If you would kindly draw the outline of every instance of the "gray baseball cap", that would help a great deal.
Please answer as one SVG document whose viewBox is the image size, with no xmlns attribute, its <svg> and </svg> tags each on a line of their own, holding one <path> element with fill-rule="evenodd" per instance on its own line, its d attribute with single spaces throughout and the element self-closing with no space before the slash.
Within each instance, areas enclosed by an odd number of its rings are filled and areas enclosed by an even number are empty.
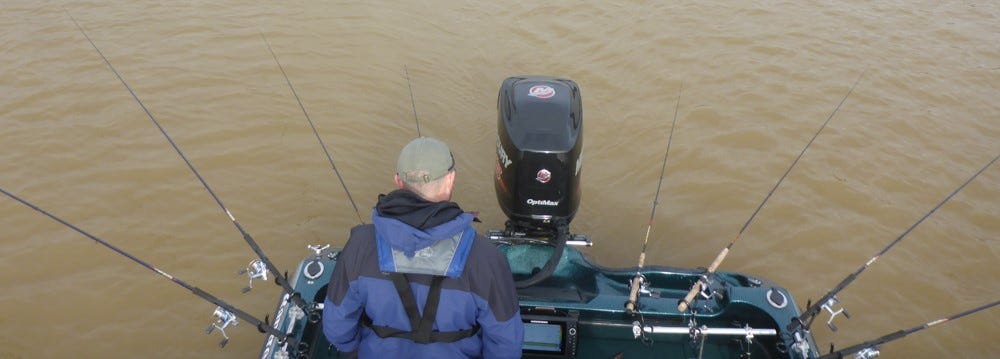
<svg viewBox="0 0 1000 359">
<path fill-rule="evenodd" d="M 455 162 L 452 154 L 447 144 L 437 139 L 429 137 L 419 137 L 406 145 L 400 153 L 397 165 L 397 173 L 403 181 L 411 183 L 422 182 L 430 182 L 438 179 L 454 169 Z"/>
</svg>

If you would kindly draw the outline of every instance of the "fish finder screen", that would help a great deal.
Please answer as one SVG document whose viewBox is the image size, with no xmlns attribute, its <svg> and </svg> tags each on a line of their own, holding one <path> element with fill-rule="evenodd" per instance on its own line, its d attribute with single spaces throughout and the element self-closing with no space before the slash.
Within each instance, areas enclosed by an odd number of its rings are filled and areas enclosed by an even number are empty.
<svg viewBox="0 0 1000 359">
<path fill-rule="evenodd" d="M 559 324 L 532 321 L 524 323 L 524 341 L 522 349 L 528 351 L 551 352 L 559 353 L 563 351 L 563 326 Z"/>
</svg>

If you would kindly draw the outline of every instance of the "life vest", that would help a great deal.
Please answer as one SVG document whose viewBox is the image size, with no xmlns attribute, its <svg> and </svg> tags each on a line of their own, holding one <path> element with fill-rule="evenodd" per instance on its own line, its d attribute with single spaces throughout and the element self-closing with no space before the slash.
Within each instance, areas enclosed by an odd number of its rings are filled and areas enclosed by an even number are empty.
<svg viewBox="0 0 1000 359">
<path fill-rule="evenodd" d="M 408 339 L 420 344 L 439 343 L 449 343 L 474 336 L 479 330 L 478 324 L 469 329 L 447 332 L 432 331 L 439 303 L 441 291 L 441 284 L 445 276 L 433 276 L 423 315 L 419 313 L 418 306 L 409 286 L 409 280 L 405 273 L 393 273 L 389 274 L 400 297 L 410 322 L 410 327 L 416 329 L 412 331 L 405 331 L 387 326 L 374 325 L 369 317 L 363 313 L 361 320 L 362 325 L 372 329 L 375 334 L 382 338 L 392 337 Z"/>
<path fill-rule="evenodd" d="M 377 231 L 375 235 L 378 249 L 381 269 L 388 273 L 400 298 L 410 323 L 411 332 L 391 327 L 375 325 L 366 313 L 362 313 L 361 324 L 371 329 L 378 336 L 382 338 L 394 337 L 411 340 L 420 344 L 455 342 L 476 335 L 480 328 L 477 324 L 468 329 L 446 332 L 434 331 L 433 327 L 439 305 L 443 280 L 447 277 L 458 277 L 462 273 L 467 255 L 475 238 L 475 229 L 468 228 L 462 232 L 416 252 L 413 256 L 406 256 L 400 251 L 390 247 Z M 420 314 L 416 300 L 409 285 L 410 281 L 407 273 L 432 275 L 432 279 L 425 305 L 423 315 Z"/>
</svg>

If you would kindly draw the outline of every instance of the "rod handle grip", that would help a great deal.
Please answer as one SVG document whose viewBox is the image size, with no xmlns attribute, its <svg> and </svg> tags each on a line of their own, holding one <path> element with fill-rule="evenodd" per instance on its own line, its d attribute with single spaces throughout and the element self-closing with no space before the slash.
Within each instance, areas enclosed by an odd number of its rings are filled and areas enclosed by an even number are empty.
<svg viewBox="0 0 1000 359">
<path fill-rule="evenodd" d="M 637 305 L 638 299 L 638 292 L 641 286 L 642 282 L 642 277 L 639 275 L 637 275 L 632 279 L 630 287 L 631 287 L 629 296 L 628 300 L 625 304 L 626 314 L 631 315 L 635 310 Z"/>
<path fill-rule="evenodd" d="M 678 305 L 678 311 L 682 313 L 687 310 L 691 302 L 700 290 L 703 284 L 703 280 L 699 279 L 684 298 Z"/>
<path fill-rule="evenodd" d="M 684 298 L 678 305 L 678 310 L 683 313 L 688 309 L 691 302 L 702 288 L 705 284 L 704 279 L 699 279 Z M 717 268 L 721 265 L 721 263 L 729 253 L 729 247 L 722 249 L 708 269 L 706 275 L 710 275 L 715 272 Z"/>
<path fill-rule="evenodd" d="M 721 263 L 729 253 L 729 248 L 727 247 L 722 250 L 708 268 L 707 270 L 707 274 L 713 274 L 721 264 Z"/>
</svg>

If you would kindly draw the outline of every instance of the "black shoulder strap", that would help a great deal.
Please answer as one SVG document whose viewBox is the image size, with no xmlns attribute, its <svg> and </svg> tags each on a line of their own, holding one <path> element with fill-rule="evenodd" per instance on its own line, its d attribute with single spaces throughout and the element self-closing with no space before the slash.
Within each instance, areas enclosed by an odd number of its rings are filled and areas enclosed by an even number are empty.
<svg viewBox="0 0 1000 359">
<path fill-rule="evenodd" d="M 431 342 L 430 340 L 437 311 L 439 306 L 441 290 L 441 286 L 444 276 L 434 276 L 431 283 L 424 309 L 424 314 L 419 318 L 419 323 L 414 323 L 411 318 L 411 328 L 415 328 L 414 339 L 417 343 L 427 343 Z M 407 285 L 407 292 L 410 293 L 412 299 L 412 295 Z M 409 314 L 412 319 L 413 314 Z M 414 301 L 414 307 L 417 305 Z M 416 307 L 413 311 L 416 312 Z"/>
<path fill-rule="evenodd" d="M 390 277 L 400 298 L 410 322 L 411 328 L 416 330 L 422 318 L 421 318 L 415 298 L 409 286 L 409 280 L 405 273 L 391 273 Z M 428 295 L 432 296 L 435 288 L 434 287 L 435 282 L 432 282 L 431 291 Z M 438 283 L 438 276 L 433 279 Z"/>
<path fill-rule="evenodd" d="M 443 276 L 434 276 L 431 283 L 423 315 L 420 315 L 416 301 L 409 286 L 409 281 L 405 273 L 391 273 L 390 276 L 401 300 L 413 331 L 404 331 L 391 327 L 374 325 L 371 320 L 366 314 L 362 314 L 362 325 L 371 328 L 380 338 L 395 337 L 413 340 L 415 343 L 425 344 L 439 342 L 449 343 L 473 336 L 478 332 L 480 326 L 476 325 L 473 328 L 450 332 L 433 332 L 433 326 L 439 306 Z"/>
</svg>

